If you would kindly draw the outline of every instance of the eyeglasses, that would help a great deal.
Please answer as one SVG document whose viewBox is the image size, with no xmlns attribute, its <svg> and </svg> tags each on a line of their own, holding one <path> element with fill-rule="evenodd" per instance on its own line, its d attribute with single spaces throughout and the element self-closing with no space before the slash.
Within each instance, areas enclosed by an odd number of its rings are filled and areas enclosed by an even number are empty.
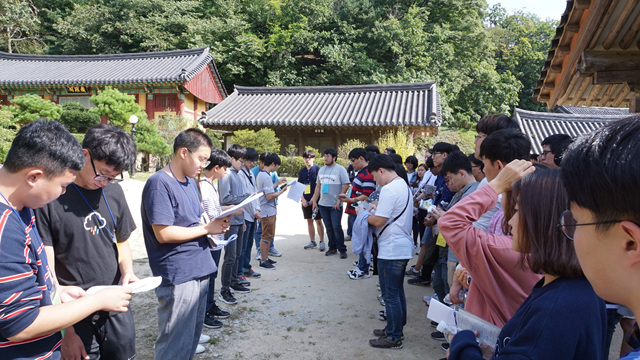
<svg viewBox="0 0 640 360">
<path fill-rule="evenodd" d="M 210 163 L 209 158 L 207 157 L 198 157 L 198 161 L 200 162 L 203 167 L 207 167 Z M 193 152 L 187 148 L 188 151 L 193 154 Z M 244 162 L 244 161 L 245 160 L 241 161 Z"/>
<path fill-rule="evenodd" d="M 565 210 L 561 215 L 559 221 L 558 227 L 560 227 L 564 235 L 570 240 L 574 240 L 575 231 L 577 226 L 597 225 L 604 224 L 609 224 L 618 223 L 626 220 L 610 220 L 598 222 L 586 223 L 578 224 L 574 218 L 570 210 Z"/>
<path fill-rule="evenodd" d="M 89 152 L 90 158 L 90 162 L 92 166 L 95 175 L 93 180 L 101 182 L 107 181 L 111 183 L 115 183 L 120 182 L 124 180 L 122 172 L 120 174 L 120 178 L 113 178 L 103 175 L 99 175 L 96 170 L 94 162 L 92 158 L 92 156 Z"/>
<path fill-rule="evenodd" d="M 545 157 L 549 155 L 549 154 L 553 152 L 550 150 L 544 150 L 541 155 Z"/>
</svg>

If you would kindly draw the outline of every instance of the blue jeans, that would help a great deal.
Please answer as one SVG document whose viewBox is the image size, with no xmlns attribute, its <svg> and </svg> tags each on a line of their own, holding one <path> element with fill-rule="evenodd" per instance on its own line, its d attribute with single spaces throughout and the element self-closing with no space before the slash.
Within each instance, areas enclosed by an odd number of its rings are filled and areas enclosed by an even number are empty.
<svg viewBox="0 0 640 360">
<path fill-rule="evenodd" d="M 403 326 L 406 325 L 407 315 L 406 299 L 404 289 L 404 277 L 407 264 L 410 259 L 398 260 L 387 260 L 378 258 L 378 272 L 381 291 L 385 302 L 385 308 L 387 319 L 387 323 L 385 330 L 389 338 L 394 341 L 400 340 L 403 334 Z"/>
<path fill-rule="evenodd" d="M 338 211 L 332 207 L 318 206 L 320 212 L 325 226 L 327 236 L 329 240 L 329 250 L 337 250 L 340 252 L 346 252 L 346 247 L 344 243 L 344 233 L 341 226 L 342 210 L 341 206 Z"/>
<path fill-rule="evenodd" d="M 349 213 L 347 213 L 348 217 L 348 225 L 347 234 L 348 236 L 352 236 L 353 229 L 353 225 L 355 221 L 357 215 Z"/>
<path fill-rule="evenodd" d="M 208 277 L 188 281 L 179 285 L 160 286 L 155 290 L 159 303 L 157 307 L 159 334 L 155 344 L 155 360 L 191 359 L 194 355 L 202 329 L 206 310 L 205 306 L 207 297 Z"/>
<path fill-rule="evenodd" d="M 447 256 L 443 257 L 439 257 L 436 264 L 434 268 L 434 277 L 432 281 L 432 285 L 434 292 L 438 295 L 438 299 L 443 303 L 444 298 L 450 291 L 448 283 L 448 279 L 447 274 L 448 274 L 447 261 Z"/>
<path fill-rule="evenodd" d="M 365 259 L 364 252 L 365 251 L 361 252 L 359 256 L 358 267 L 363 273 L 368 274 L 369 272 L 369 265 L 367 259 Z"/>
<path fill-rule="evenodd" d="M 218 274 L 218 270 L 217 270 L 209 276 L 209 282 L 207 295 L 206 308 L 207 312 L 215 303 L 215 281 Z M 220 260 L 222 249 L 217 251 L 210 251 L 213 259 L 219 270 Z"/>
<path fill-rule="evenodd" d="M 244 269 L 251 269 L 251 252 L 253 245 L 253 238 L 255 230 L 256 222 L 252 222 L 245 220 L 246 229 L 244 233 L 243 238 L 242 250 L 238 264 L 238 276 L 244 276 Z"/>
</svg>

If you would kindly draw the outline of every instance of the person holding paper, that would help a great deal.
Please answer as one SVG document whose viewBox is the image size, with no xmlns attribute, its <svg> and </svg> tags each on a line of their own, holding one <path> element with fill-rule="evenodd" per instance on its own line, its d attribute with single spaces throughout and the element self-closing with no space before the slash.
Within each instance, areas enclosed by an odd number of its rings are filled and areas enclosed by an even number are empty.
<svg viewBox="0 0 640 360">
<path fill-rule="evenodd" d="M 78 173 L 75 180 L 64 194 L 41 209 L 36 210 L 38 229 L 42 238 L 50 265 L 59 284 L 78 286 L 86 290 L 93 286 L 129 284 L 138 280 L 133 270 L 132 255 L 128 240 L 136 227 L 123 191 L 118 182 L 122 180 L 122 171 L 132 168 L 136 157 L 136 145 L 129 134 L 115 126 L 100 124 L 90 128 L 84 136 L 82 147 L 84 166 Z M 88 355 L 92 358 L 127 359 L 135 357 L 135 329 L 133 316 L 130 310 L 124 313 L 112 314 L 102 311 L 94 314 L 66 329 L 61 348 L 63 358 L 77 359 Z"/>
<path fill-rule="evenodd" d="M 260 205 L 262 212 L 262 220 L 261 218 L 262 229 L 260 247 L 260 268 L 268 270 L 276 270 L 274 265 L 278 262 L 268 258 L 270 246 L 272 240 L 275 234 L 277 209 L 275 199 L 284 193 L 288 186 L 284 186 L 277 192 L 275 192 L 270 173 L 275 172 L 281 163 L 279 156 L 273 153 L 266 153 L 264 160 L 264 166 L 260 171 L 256 179 L 258 191 L 264 191 L 264 196 L 260 197 Z"/>
<path fill-rule="evenodd" d="M 315 211 L 315 218 L 313 215 L 313 207 L 310 201 L 311 201 L 315 191 L 318 172 L 320 168 L 319 166 L 314 164 L 315 156 L 315 152 L 312 150 L 306 150 L 303 154 L 303 159 L 306 166 L 299 171 L 298 181 L 302 184 L 306 185 L 305 191 L 301 199 L 303 216 L 307 222 L 310 241 L 307 245 L 304 246 L 304 249 L 312 249 L 318 246 L 315 240 L 315 235 L 314 220 L 317 227 L 320 245 L 319 250 L 321 251 L 325 251 L 324 233 L 324 227 L 322 221 L 322 217 L 319 211 Z"/>
<path fill-rule="evenodd" d="M 206 311 L 207 292 L 209 284 L 209 275 L 215 271 L 216 265 L 211 257 L 207 235 L 221 234 L 229 228 L 229 218 L 220 218 L 202 225 L 201 218 L 203 212 L 195 178 L 208 165 L 212 147 L 212 143 L 209 137 L 199 129 L 191 128 L 179 133 L 174 142 L 174 152 L 169 164 L 148 179 L 143 190 L 141 212 L 144 239 L 151 269 L 154 276 L 162 276 L 162 283 L 155 291 L 159 301 L 158 316 L 159 335 L 155 343 L 155 360 L 191 359 L 198 347 Z"/>
<path fill-rule="evenodd" d="M 490 199 L 483 207 L 488 208 L 494 205 L 500 194 L 511 190 L 510 196 L 503 196 L 503 207 L 512 235 L 512 247 L 520 254 L 519 265 L 543 276 L 513 316 L 503 327 L 496 342 L 494 358 L 499 359 L 519 358 L 540 359 L 588 359 L 599 360 L 608 358 L 604 351 L 607 323 L 604 301 L 598 297 L 584 275 L 577 257 L 573 242 L 558 224 L 565 224 L 569 198 L 561 180 L 560 171 L 537 167 L 525 160 L 513 160 L 484 188 L 478 191 Z M 483 355 L 472 330 L 462 330 L 454 336 L 451 342 L 449 359 L 482 359 Z M 453 219 L 468 217 L 469 205 L 481 199 L 471 195 L 441 217 L 441 232 L 452 231 L 459 222 Z"/>
</svg>

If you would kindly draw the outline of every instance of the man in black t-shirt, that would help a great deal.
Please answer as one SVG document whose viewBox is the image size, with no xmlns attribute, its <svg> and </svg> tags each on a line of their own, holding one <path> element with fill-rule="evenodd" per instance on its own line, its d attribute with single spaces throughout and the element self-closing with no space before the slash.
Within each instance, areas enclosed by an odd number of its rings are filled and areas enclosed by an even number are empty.
<svg viewBox="0 0 640 360">
<path fill-rule="evenodd" d="M 108 125 L 97 125 L 89 129 L 83 140 L 84 168 L 77 173 L 76 179 L 58 199 L 36 211 L 37 225 L 45 246 L 45 251 L 55 277 L 61 285 L 76 285 L 86 290 L 92 286 L 128 284 L 138 280 L 133 271 L 132 256 L 128 241 L 129 237 L 136 227 L 122 189 L 117 183 L 122 180 L 122 171 L 133 166 L 136 154 L 136 146 L 131 137 L 121 129 Z M 111 314 L 107 312 L 97 312 L 65 330 L 65 334 L 61 347 L 63 358 L 85 358 L 88 354 L 91 359 L 129 359 L 135 357 L 135 331 L 133 317 L 130 310 L 125 313 Z"/>
</svg>

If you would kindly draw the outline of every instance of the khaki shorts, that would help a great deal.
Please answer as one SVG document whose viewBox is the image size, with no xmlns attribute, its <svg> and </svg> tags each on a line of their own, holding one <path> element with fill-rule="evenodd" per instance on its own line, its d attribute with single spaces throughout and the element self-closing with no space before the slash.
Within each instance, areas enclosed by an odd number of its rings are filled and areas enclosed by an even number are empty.
<svg viewBox="0 0 640 360">
<path fill-rule="evenodd" d="M 275 214 L 274 216 L 265 217 L 261 218 L 262 229 L 263 231 L 261 236 L 261 240 L 264 241 L 270 241 L 274 238 L 275 234 L 276 218 Z"/>
</svg>

